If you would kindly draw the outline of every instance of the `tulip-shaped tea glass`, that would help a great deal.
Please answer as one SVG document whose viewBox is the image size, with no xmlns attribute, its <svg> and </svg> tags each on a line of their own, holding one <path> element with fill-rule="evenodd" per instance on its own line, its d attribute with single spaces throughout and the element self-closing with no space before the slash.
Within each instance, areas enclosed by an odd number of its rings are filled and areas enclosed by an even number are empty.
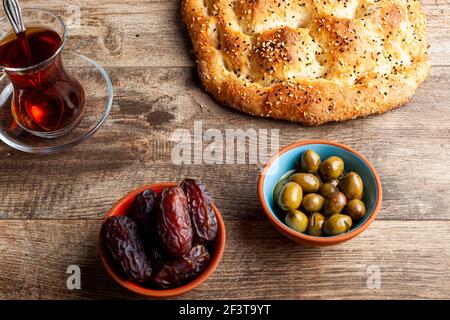
<svg viewBox="0 0 450 320">
<path fill-rule="evenodd" d="M 21 10 L 26 31 L 18 34 L 14 33 L 6 16 L 0 18 L 0 69 L 3 73 L 0 78 L 0 139 L 9 145 L 19 150 L 34 153 L 51 153 L 63 150 L 80 142 L 93 134 L 105 121 L 111 109 L 112 103 L 112 85 L 110 79 L 104 69 L 94 61 L 77 53 L 63 51 L 67 38 L 66 27 L 60 18 L 46 10 Z"/>
<path fill-rule="evenodd" d="M 61 55 L 66 39 L 66 29 L 64 23 L 56 16 L 46 11 L 23 11 L 23 18 L 27 31 L 17 34 L 12 31 L 9 21 L 5 19 L 0 20 L 0 67 L 8 76 L 13 86 L 13 96 L 11 100 L 12 113 L 18 125 L 32 134 L 45 138 L 53 138 L 61 136 L 73 129 L 79 122 L 84 114 L 85 106 L 85 96 L 84 91 L 80 83 L 69 75 L 65 70 L 62 63 Z"/>
</svg>

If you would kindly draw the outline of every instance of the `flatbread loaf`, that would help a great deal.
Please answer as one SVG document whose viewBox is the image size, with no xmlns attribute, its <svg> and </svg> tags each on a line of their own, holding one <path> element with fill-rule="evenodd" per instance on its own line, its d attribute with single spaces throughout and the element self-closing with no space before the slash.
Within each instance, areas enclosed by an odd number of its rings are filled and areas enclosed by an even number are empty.
<svg viewBox="0 0 450 320">
<path fill-rule="evenodd" d="M 191 37 L 201 80 L 205 87 L 219 102 L 250 114 L 287 120 L 308 125 L 318 125 L 332 121 L 341 121 L 384 112 L 404 104 L 409 100 L 419 85 L 428 76 L 430 68 L 427 52 L 426 19 L 418 0 L 298 0 L 182 0 L 182 15 Z"/>
</svg>

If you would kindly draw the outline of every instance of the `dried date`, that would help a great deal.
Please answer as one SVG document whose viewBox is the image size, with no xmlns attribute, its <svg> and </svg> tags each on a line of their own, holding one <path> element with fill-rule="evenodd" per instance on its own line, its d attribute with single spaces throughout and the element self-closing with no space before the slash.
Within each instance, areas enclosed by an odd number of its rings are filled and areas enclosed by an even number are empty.
<svg viewBox="0 0 450 320">
<path fill-rule="evenodd" d="M 123 274 L 125 276 L 131 280 L 141 283 L 148 281 L 152 273 L 152 269 L 149 261 L 146 255 L 142 241 L 139 236 L 139 232 L 136 222 L 126 216 L 112 216 L 103 224 L 103 234 L 106 247 L 114 263 Z"/>
<path fill-rule="evenodd" d="M 171 257 L 180 257 L 188 252 L 192 248 L 193 231 L 187 205 L 187 199 L 181 187 L 170 187 L 162 192 L 156 219 L 159 238 L 161 246 Z"/>
<path fill-rule="evenodd" d="M 216 215 L 212 207 L 212 200 L 201 181 L 190 179 L 185 179 L 181 184 L 181 186 L 186 195 L 188 203 L 188 210 L 190 214 L 193 226 L 193 230 L 197 241 L 201 243 L 214 240 L 217 234 L 217 228 L 218 228 Z"/>
<path fill-rule="evenodd" d="M 194 245 L 189 252 L 181 257 L 165 263 L 159 271 L 152 275 L 151 279 L 154 284 L 163 289 L 178 287 L 190 280 L 194 278 L 206 268 L 210 261 L 210 255 L 204 245 Z"/>
<path fill-rule="evenodd" d="M 139 230 L 145 245 L 151 247 L 157 243 L 158 235 L 157 237 L 156 218 L 154 210 L 158 194 L 152 190 L 148 189 L 136 196 L 133 202 L 130 210 L 128 216 L 134 220 L 137 224 Z"/>
</svg>

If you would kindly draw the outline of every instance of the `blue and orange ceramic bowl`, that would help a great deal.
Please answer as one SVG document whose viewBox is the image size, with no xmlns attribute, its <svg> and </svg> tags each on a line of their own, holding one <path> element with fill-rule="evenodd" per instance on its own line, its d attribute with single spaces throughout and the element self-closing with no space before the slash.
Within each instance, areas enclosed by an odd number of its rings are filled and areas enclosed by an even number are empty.
<svg viewBox="0 0 450 320">
<path fill-rule="evenodd" d="M 258 188 L 259 198 L 265 214 L 273 225 L 283 234 L 287 237 L 299 243 L 320 246 L 335 245 L 351 239 L 363 232 L 375 219 L 378 213 L 382 200 L 382 188 L 379 176 L 372 165 L 358 152 L 344 145 L 334 142 L 323 140 L 309 140 L 297 142 L 282 149 L 270 159 L 263 169 L 259 177 Z M 322 237 L 312 236 L 298 232 L 285 225 L 283 221 L 284 212 L 278 208 L 273 198 L 273 191 L 277 182 L 288 172 L 297 168 L 297 164 L 303 152 L 309 149 L 316 151 L 320 156 L 322 161 L 331 156 L 336 156 L 340 157 L 344 160 L 345 168 L 345 172 L 354 171 L 360 175 L 364 184 L 364 194 L 363 201 L 366 207 L 366 214 L 364 218 L 352 227 L 350 231 L 341 235 L 335 236 L 326 236 Z"/>
<path fill-rule="evenodd" d="M 117 272 L 110 262 L 102 235 L 99 236 L 99 249 L 100 259 L 105 269 L 110 276 L 114 280 L 123 287 L 133 292 L 152 298 L 168 298 L 178 296 L 196 288 L 206 281 L 216 269 L 222 257 L 224 251 L 226 239 L 226 233 L 224 221 L 217 207 L 213 203 L 213 209 L 216 215 L 218 223 L 218 232 L 211 252 L 211 260 L 208 266 L 194 279 L 190 282 L 179 287 L 171 289 L 152 289 L 122 278 Z M 132 191 L 126 195 L 113 206 L 106 215 L 103 223 L 111 216 L 124 215 L 127 213 L 137 195 L 148 189 L 151 189 L 156 192 L 161 192 L 164 188 L 171 187 L 178 185 L 177 183 L 168 182 L 164 183 L 156 183 L 140 187 Z"/>
</svg>

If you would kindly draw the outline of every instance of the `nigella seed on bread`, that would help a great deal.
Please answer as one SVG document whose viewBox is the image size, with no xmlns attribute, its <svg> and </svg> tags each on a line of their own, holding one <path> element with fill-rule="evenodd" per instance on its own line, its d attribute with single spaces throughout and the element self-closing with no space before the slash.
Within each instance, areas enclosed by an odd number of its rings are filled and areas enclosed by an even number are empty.
<svg viewBox="0 0 450 320">
<path fill-rule="evenodd" d="M 198 62 L 198 69 L 203 85 L 219 102 L 250 114 L 287 120 L 308 125 L 318 125 L 332 121 L 341 121 L 383 112 L 405 104 L 428 75 L 430 68 L 426 35 L 426 16 L 417 0 L 298 0 L 182 0 L 182 14 L 190 35 Z"/>
</svg>

